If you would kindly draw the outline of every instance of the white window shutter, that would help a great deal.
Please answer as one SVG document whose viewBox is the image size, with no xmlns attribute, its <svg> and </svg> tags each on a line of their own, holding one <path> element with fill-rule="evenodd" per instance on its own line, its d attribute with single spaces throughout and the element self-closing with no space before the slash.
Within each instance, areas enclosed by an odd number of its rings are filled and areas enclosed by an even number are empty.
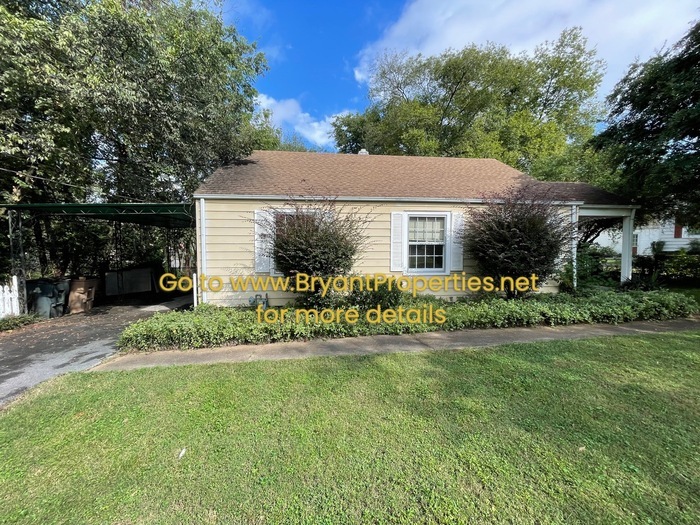
<svg viewBox="0 0 700 525">
<path fill-rule="evenodd" d="M 266 226 L 269 213 L 264 210 L 256 210 L 254 222 L 255 250 L 255 273 L 270 273 L 272 266 L 272 258 L 268 255 L 271 247 L 272 239 L 271 233 Z"/>
<path fill-rule="evenodd" d="M 407 232 L 404 232 L 404 214 L 401 212 L 391 212 L 391 240 L 390 271 L 405 271 L 404 254 L 404 236 Z"/>
<path fill-rule="evenodd" d="M 463 244 L 462 237 L 464 226 L 464 216 L 462 212 L 452 212 L 451 237 L 451 271 L 462 271 L 464 268 Z"/>
</svg>

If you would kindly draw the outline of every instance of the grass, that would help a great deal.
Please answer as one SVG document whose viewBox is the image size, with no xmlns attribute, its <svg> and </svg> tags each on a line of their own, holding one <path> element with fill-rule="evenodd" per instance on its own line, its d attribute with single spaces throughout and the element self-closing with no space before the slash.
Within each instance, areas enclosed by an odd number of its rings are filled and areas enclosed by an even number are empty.
<svg viewBox="0 0 700 525">
<path fill-rule="evenodd" d="M 700 515 L 700 332 L 677 333 L 510 345 L 489 349 L 147 369 L 138 371 L 70 374 L 44 384 L 0 414 L 0 523 L 491 523 L 699 523 Z"/>
</svg>

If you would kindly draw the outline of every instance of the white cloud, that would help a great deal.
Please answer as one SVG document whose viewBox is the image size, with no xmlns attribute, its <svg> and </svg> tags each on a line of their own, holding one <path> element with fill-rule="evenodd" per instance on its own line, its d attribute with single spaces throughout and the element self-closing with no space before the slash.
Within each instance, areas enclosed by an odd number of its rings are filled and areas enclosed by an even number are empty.
<svg viewBox="0 0 700 525">
<path fill-rule="evenodd" d="M 234 21 L 238 22 L 242 19 L 247 20 L 257 32 L 262 32 L 269 28 L 273 21 L 274 17 L 272 11 L 262 5 L 260 1 L 256 0 L 231 0 L 226 3 L 226 14 L 232 16 Z"/>
<path fill-rule="evenodd" d="M 269 109 L 272 113 L 272 120 L 275 125 L 283 129 L 293 129 L 312 144 L 325 148 L 333 145 L 334 141 L 332 137 L 332 120 L 338 115 L 348 113 L 344 111 L 332 115 L 328 115 L 320 120 L 314 118 L 308 113 L 303 111 L 298 101 L 294 98 L 279 100 L 261 93 L 257 98 L 257 105 L 264 109 Z"/>
<path fill-rule="evenodd" d="M 514 51 L 532 50 L 538 44 L 546 40 L 554 40 L 565 27 L 581 26 L 590 46 L 595 46 L 599 57 L 606 61 L 608 68 L 600 90 L 606 96 L 636 58 L 646 59 L 666 44 L 670 46 L 680 39 L 700 13 L 694 0 L 676 0 L 671 4 L 654 0 L 562 0 L 556 3 L 549 0 L 495 0 L 489 3 L 478 0 L 452 0 L 448 2 L 436 2 L 432 0 L 410 0 L 397 21 L 386 29 L 382 37 L 362 50 L 354 72 L 357 82 L 367 82 L 372 60 L 385 50 L 406 50 L 410 53 L 437 54 L 449 48 L 458 49 L 472 43 L 483 44 L 489 41 L 506 45 Z"/>
</svg>

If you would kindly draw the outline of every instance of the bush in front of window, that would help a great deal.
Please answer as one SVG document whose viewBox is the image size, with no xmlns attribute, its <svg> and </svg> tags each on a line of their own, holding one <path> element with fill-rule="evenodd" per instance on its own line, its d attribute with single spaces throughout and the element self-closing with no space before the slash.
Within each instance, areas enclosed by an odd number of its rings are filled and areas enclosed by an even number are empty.
<svg viewBox="0 0 700 525">
<path fill-rule="evenodd" d="M 538 278 L 539 286 L 558 270 L 560 257 L 567 252 L 574 234 L 574 228 L 566 211 L 556 204 L 550 192 L 541 190 L 539 184 L 530 184 L 488 197 L 481 209 L 467 209 L 463 240 L 465 251 L 475 262 L 479 273 L 483 276 L 493 276 L 498 283 L 502 277 L 529 277 L 534 273 Z M 505 289 L 504 293 L 510 298 L 521 296 L 528 292 Z"/>
<path fill-rule="evenodd" d="M 361 214 L 357 208 L 351 208 L 337 205 L 334 199 L 326 198 L 321 200 L 309 201 L 291 199 L 278 209 L 272 208 L 266 216 L 270 224 L 264 224 L 266 230 L 274 232 L 274 239 L 270 246 L 268 256 L 273 258 L 276 271 L 286 276 L 292 277 L 299 273 L 317 277 L 342 276 L 348 275 L 364 248 L 366 241 L 365 229 L 369 220 L 367 215 Z M 305 307 L 326 306 L 329 301 L 317 291 L 304 293 L 299 299 Z"/>
</svg>

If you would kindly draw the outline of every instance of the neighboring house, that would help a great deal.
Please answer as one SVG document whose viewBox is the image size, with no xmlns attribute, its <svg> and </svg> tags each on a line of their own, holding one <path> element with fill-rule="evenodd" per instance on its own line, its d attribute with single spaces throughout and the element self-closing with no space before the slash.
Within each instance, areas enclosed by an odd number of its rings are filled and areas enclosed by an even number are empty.
<svg viewBox="0 0 700 525">
<path fill-rule="evenodd" d="M 694 229 L 683 226 L 672 221 L 654 222 L 648 225 L 635 228 L 633 234 L 633 254 L 646 255 L 652 254 L 652 242 L 663 241 L 663 251 L 670 252 L 678 251 L 682 248 L 688 249 L 692 240 L 700 240 L 700 229 Z M 607 230 L 600 234 L 595 241 L 599 245 L 612 248 L 619 253 L 622 249 L 621 232 L 617 230 Z"/>
<path fill-rule="evenodd" d="M 474 274 L 474 263 L 464 258 L 457 233 L 462 227 L 465 208 L 483 204 L 483 197 L 512 187 L 535 182 L 532 178 L 496 160 L 431 157 L 386 156 L 294 152 L 256 151 L 248 158 L 218 170 L 195 191 L 199 272 L 208 276 L 260 276 L 275 275 L 274 264 L 262 249 L 270 237 L 255 221 L 273 207 L 281 207 L 290 196 L 311 198 L 332 196 L 340 206 L 359 207 L 372 218 L 367 230 L 369 244 L 353 271 L 361 274 L 426 275 Z M 622 279 L 631 276 L 631 235 L 635 207 L 621 202 L 616 196 L 583 183 L 537 183 L 551 190 L 561 204 L 564 219 L 576 223 L 579 217 L 621 217 L 624 226 L 628 256 L 623 261 Z M 251 290 L 233 292 L 229 283 L 221 291 L 202 293 L 201 300 L 217 304 L 246 304 L 255 293 Z M 291 298 L 292 294 L 267 290 L 271 305 L 282 305 Z M 463 294 L 454 290 L 437 293 L 452 300 Z M 416 231 L 431 232 L 415 236 Z"/>
</svg>

